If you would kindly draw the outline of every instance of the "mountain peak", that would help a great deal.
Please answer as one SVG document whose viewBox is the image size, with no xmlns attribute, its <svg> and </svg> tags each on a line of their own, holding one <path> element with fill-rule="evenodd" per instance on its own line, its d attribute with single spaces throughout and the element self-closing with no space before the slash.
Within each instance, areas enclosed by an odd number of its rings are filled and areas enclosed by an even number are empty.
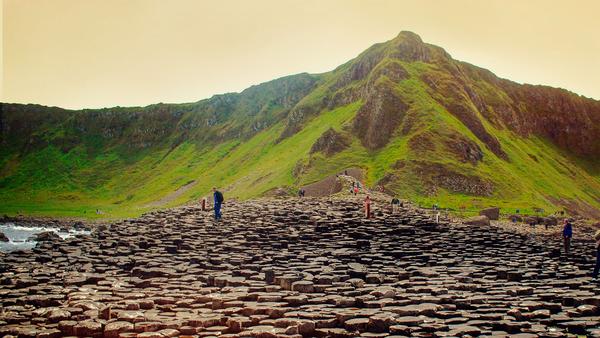
<svg viewBox="0 0 600 338">
<path fill-rule="evenodd" d="M 432 51 L 433 46 L 428 45 L 423 42 L 419 35 L 409 31 L 401 31 L 395 38 L 385 43 L 389 58 L 390 57 L 412 62 L 416 61 L 431 62 L 433 54 Z"/>
<path fill-rule="evenodd" d="M 401 40 L 408 41 L 413 41 L 421 43 L 424 43 L 419 35 L 413 32 L 409 31 L 402 31 L 391 41 L 397 41 Z"/>
</svg>

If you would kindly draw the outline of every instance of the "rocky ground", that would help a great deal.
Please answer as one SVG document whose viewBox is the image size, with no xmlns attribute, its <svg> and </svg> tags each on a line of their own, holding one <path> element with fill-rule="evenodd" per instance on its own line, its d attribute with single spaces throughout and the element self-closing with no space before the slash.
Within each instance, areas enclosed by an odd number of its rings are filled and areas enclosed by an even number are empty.
<svg viewBox="0 0 600 338">
<path fill-rule="evenodd" d="M 326 337 L 388 337 L 397 336 L 430 337 L 466 336 L 563 337 L 576 334 L 600 337 L 600 288 L 586 276 L 591 271 L 593 243 L 579 240 L 571 257 L 558 257 L 551 252 L 559 243 L 493 226 L 471 226 L 443 222 L 436 225 L 425 212 L 408 207 L 393 216 L 376 208 L 376 217 L 368 220 L 363 217 L 359 198 L 341 199 L 291 199 L 230 202 L 224 206 L 224 220 L 216 225 L 209 214 L 191 206 L 151 213 L 139 218 L 96 227 L 91 236 L 82 236 L 63 241 L 56 239 L 41 243 L 33 251 L 0 254 L 0 334 L 5 336 L 34 337 L 82 336 L 91 337 Z"/>
</svg>

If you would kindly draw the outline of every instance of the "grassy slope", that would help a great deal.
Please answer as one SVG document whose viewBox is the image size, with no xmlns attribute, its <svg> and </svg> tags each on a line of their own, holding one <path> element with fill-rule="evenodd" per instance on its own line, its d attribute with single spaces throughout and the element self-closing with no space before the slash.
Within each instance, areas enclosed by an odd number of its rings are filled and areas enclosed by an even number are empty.
<svg viewBox="0 0 600 338">
<path fill-rule="evenodd" d="M 127 164 L 110 154 L 89 161 L 75 149 L 66 154 L 50 149 L 31 154 L 23 161 L 20 173 L 24 175 L 35 174 L 34 184 L 19 184 L 27 181 L 22 177 L 16 177 L 10 183 L 19 189 L 4 190 L 0 198 L 2 205 L 0 212 L 13 214 L 19 212 L 35 215 L 50 215 L 94 218 L 135 216 L 149 209 L 146 205 L 193 180 L 197 182 L 194 187 L 165 206 L 173 206 L 199 197 L 208 192 L 213 185 L 226 187 L 228 198 L 246 198 L 257 196 L 274 187 L 296 185 L 292 170 L 298 161 L 307 158 L 309 149 L 316 139 L 329 127 L 340 128 L 351 119 L 360 106 L 358 102 L 353 104 L 322 113 L 297 134 L 278 143 L 274 142 L 285 126 L 281 122 L 245 142 L 235 140 L 221 144 L 211 150 L 199 149 L 194 144 L 183 143 L 163 158 L 165 152 L 149 153 L 133 164 Z M 107 174 L 112 177 L 103 186 L 93 189 L 79 189 L 82 185 L 71 181 L 91 179 L 100 174 Z M 39 167 L 49 167 L 51 172 L 47 175 L 39 171 Z M 97 208 L 106 214 L 96 215 Z"/>
<path fill-rule="evenodd" d="M 387 186 L 402 196 L 427 206 L 436 203 L 442 207 L 470 211 L 490 205 L 530 212 L 536 207 L 552 211 L 556 209 L 547 197 L 581 200 L 600 210 L 600 172 L 596 163 L 584 163 L 571 157 L 545 140 L 536 137 L 521 138 L 504 128 L 496 128 L 483 120 L 487 130 L 500 141 L 510 161 L 500 160 L 465 126 L 432 97 L 428 87 L 420 78 L 423 73 L 435 74 L 440 82 L 452 80 L 441 69 L 429 64 L 386 60 L 382 62 L 399 62 L 409 73 L 409 78 L 395 84 L 384 76 L 375 80 L 387 82 L 410 107 L 404 119 L 415 123 L 407 135 L 399 134 L 403 126 L 384 148 L 373 151 L 367 150 L 356 137 L 347 149 L 328 158 L 319 153 L 310 155 L 309 150 L 317 138 L 330 127 L 345 132 L 362 102 L 322 112 L 304 125 L 301 131 L 280 142 L 276 141 L 286 127 L 283 120 L 247 140 L 232 139 L 213 147 L 204 147 L 185 141 L 171 151 L 155 149 L 124 156 L 116 148 L 100 151 L 101 145 L 95 145 L 89 140 L 92 150 L 81 145 L 64 153 L 52 146 L 30 154 L 19 163 L 12 163 L 9 155 L 0 156 L 5 179 L 0 194 L 0 212 L 13 214 L 20 211 L 28 214 L 98 218 L 134 216 L 151 209 L 148 205 L 192 181 L 197 181 L 193 187 L 163 207 L 179 205 L 207 194 L 212 186 L 224 187 L 227 198 L 252 198 L 278 186 L 293 189 L 299 185 L 311 183 L 350 167 L 362 167 L 366 173 L 365 183 L 370 186 L 392 173 L 396 178 Z M 398 161 L 409 163 L 423 160 L 490 181 L 496 187 L 494 195 L 486 197 L 470 196 L 439 189 L 436 196 L 426 196 L 421 177 L 408 167 L 404 169 L 394 168 Z M 483 161 L 475 165 L 458 161 L 448 150 L 446 145 L 456 133 L 465 136 L 479 145 L 485 155 Z M 324 82 L 301 101 L 306 105 L 316 105 L 326 93 L 326 85 L 336 82 L 339 70 L 326 76 Z M 410 148 L 410 139 L 424 134 L 434 144 L 426 151 Z M 475 83 L 481 94 L 496 100 L 504 100 L 503 93 L 492 88 L 486 83 Z M 295 178 L 293 171 L 299 161 L 306 167 L 301 176 Z M 106 214 L 95 215 L 97 207 Z"/>
<path fill-rule="evenodd" d="M 330 158 L 316 157 L 313 171 L 308 174 L 309 180 L 316 180 L 334 172 L 359 164 L 367 171 L 366 184 L 373 185 L 390 172 L 396 174 L 396 179 L 388 188 L 425 206 L 430 206 L 435 203 L 442 207 L 465 211 L 471 213 L 480 208 L 491 205 L 501 206 L 507 213 L 519 208 L 522 212 L 533 213 L 534 208 L 542 208 L 551 213 L 559 208 L 548 200 L 548 196 L 582 201 L 596 208 L 600 208 L 600 180 L 578 165 L 575 160 L 545 140 L 535 137 L 523 138 L 505 129 L 499 130 L 483 120 L 487 130 L 499 140 L 510 161 L 499 160 L 468 128 L 436 102 L 427 92 L 426 86 L 419 78 L 420 74 L 427 71 L 435 71 L 434 66 L 421 63 L 402 63 L 412 76 L 396 85 L 396 89 L 404 100 L 411 104 L 407 114 L 420 123 L 409 135 L 397 135 L 382 149 L 370 153 L 355 140 L 349 149 Z M 392 167 L 399 160 L 415 161 L 424 159 L 456 169 L 456 171 L 484 178 L 494 183 L 496 189 L 492 196 L 482 197 L 459 194 L 440 189 L 436 196 L 425 196 L 419 177 L 410 171 L 398 171 Z M 443 142 L 447 140 L 448 131 L 455 131 L 478 143 L 484 153 L 484 160 L 475 166 L 457 161 L 453 156 L 445 151 Z M 422 133 L 431 133 L 436 136 L 429 138 L 435 143 L 433 149 L 424 153 L 410 148 L 408 144 L 408 139 Z"/>
</svg>

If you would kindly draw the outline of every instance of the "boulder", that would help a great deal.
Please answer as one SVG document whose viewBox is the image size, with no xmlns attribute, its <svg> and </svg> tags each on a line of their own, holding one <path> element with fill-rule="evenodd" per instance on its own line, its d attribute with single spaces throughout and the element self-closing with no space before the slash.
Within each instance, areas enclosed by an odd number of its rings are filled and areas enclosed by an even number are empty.
<svg viewBox="0 0 600 338">
<path fill-rule="evenodd" d="M 480 215 L 481 216 L 474 216 L 469 218 L 465 220 L 464 221 L 463 223 L 468 225 L 485 226 L 489 226 L 490 224 L 490 220 L 487 216 L 483 215 L 484 216 Z"/>
<path fill-rule="evenodd" d="M 9 240 L 9 239 L 4 233 L 0 232 L 0 242 L 8 242 Z"/>
<path fill-rule="evenodd" d="M 316 327 L 315 322 L 310 320 L 303 320 L 299 322 L 298 327 L 298 333 L 303 335 L 304 336 L 310 336 L 313 334 Z"/>
<path fill-rule="evenodd" d="M 60 236 L 54 232 L 52 231 L 47 231 L 36 234 L 29 239 L 31 240 L 39 242 L 50 242 L 52 241 L 61 240 Z"/>
<path fill-rule="evenodd" d="M 490 220 L 498 220 L 499 218 L 500 212 L 500 208 L 496 207 L 490 207 L 492 208 L 487 208 L 480 211 L 479 214 L 479 215 L 483 216 L 487 216 Z"/>
</svg>

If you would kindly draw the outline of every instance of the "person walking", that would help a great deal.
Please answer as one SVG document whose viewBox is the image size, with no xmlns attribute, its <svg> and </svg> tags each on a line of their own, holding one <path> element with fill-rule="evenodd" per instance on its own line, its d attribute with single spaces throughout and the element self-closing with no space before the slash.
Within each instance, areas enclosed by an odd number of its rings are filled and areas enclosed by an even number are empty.
<svg viewBox="0 0 600 338">
<path fill-rule="evenodd" d="M 368 220 L 371 216 L 371 200 L 369 195 L 367 195 L 364 202 L 365 212 L 365 216 Z"/>
<path fill-rule="evenodd" d="M 214 208 L 215 215 L 214 216 L 216 221 L 222 220 L 221 207 L 224 200 L 223 194 L 214 187 L 213 188 Z"/>
<path fill-rule="evenodd" d="M 600 271 L 600 230 L 599 230 L 595 232 L 594 238 L 596 242 L 596 263 L 592 274 L 592 278 L 596 280 L 598 280 L 598 276 Z"/>
<path fill-rule="evenodd" d="M 400 203 L 400 200 L 396 197 L 394 197 L 391 202 L 392 208 L 392 213 L 395 214 L 397 213 Z"/>
<path fill-rule="evenodd" d="M 565 254 L 569 254 L 570 250 L 572 235 L 573 235 L 573 231 L 571 222 L 567 219 L 565 219 L 564 222 L 563 231 L 562 233 L 563 237 Z"/>
</svg>

